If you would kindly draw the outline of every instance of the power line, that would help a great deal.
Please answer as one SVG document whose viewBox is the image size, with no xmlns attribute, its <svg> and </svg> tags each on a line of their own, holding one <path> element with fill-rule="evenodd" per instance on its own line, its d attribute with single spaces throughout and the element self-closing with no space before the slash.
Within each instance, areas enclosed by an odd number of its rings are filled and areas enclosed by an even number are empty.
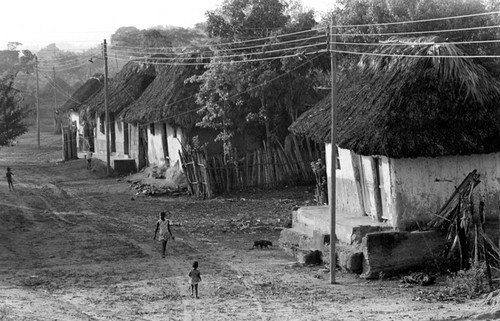
<svg viewBox="0 0 500 321">
<path fill-rule="evenodd" d="M 409 35 L 422 34 L 437 33 L 456 32 L 461 31 L 482 30 L 496 28 L 500 28 L 500 25 L 496 25 L 494 26 L 473 27 L 465 28 L 451 29 L 439 30 L 417 31 L 402 32 L 398 33 L 399 32 L 393 33 L 337 33 L 332 35 L 341 36 L 394 36 Z"/>
<path fill-rule="evenodd" d="M 292 40 L 280 42 L 272 43 L 267 43 L 253 46 L 245 47 L 232 48 L 211 50 L 211 51 L 215 51 L 226 52 L 244 50 L 257 48 L 277 46 L 290 43 L 310 40 L 319 39 L 324 39 L 325 35 L 314 36 L 307 38 L 300 38 Z M 135 51 L 117 50 L 111 49 L 110 52 L 126 54 L 145 54 L 143 53 L 152 54 L 156 53 L 159 54 L 185 54 L 183 55 L 190 54 L 196 54 L 201 51 L 192 51 L 186 52 L 184 51 L 178 52 L 170 50 L 166 51 L 159 51 L 153 52 L 157 48 L 151 47 L 146 47 L 141 51 Z"/>
<path fill-rule="evenodd" d="M 241 44 L 246 43 L 266 40 L 270 40 L 283 37 L 286 37 L 299 34 L 316 31 L 322 30 L 326 30 L 326 27 L 322 27 L 318 28 L 315 28 L 291 33 L 281 34 L 265 37 L 261 38 L 247 39 L 249 40 L 236 41 L 224 43 L 220 43 L 210 44 L 212 45 L 221 46 L 225 46 Z M 151 47 L 150 48 L 158 49 L 162 49 L 173 50 L 178 49 L 182 50 L 186 47 Z M 112 46 L 112 48 L 121 48 L 140 49 L 144 47 L 142 47 L 133 46 L 127 47 L 129 46 Z"/>
<path fill-rule="evenodd" d="M 391 45 L 402 46 L 407 46 L 409 45 L 414 46 L 437 45 L 448 45 L 452 44 L 455 45 L 478 44 L 496 43 L 500 43 L 499 38 L 494 40 L 489 40 L 467 41 L 445 42 L 408 42 L 403 40 L 399 40 L 399 42 L 395 43 L 391 43 Z M 388 44 L 385 42 L 375 42 L 365 43 L 343 42 L 331 42 L 331 44 L 344 45 L 350 45 L 357 46 L 355 45 L 364 46 L 385 46 Z"/>
<path fill-rule="evenodd" d="M 500 55 L 448 55 L 450 56 L 444 55 L 419 55 L 397 54 L 386 54 L 366 52 L 347 51 L 343 50 L 331 50 L 331 52 L 340 53 L 350 54 L 363 55 L 377 56 L 390 57 L 401 57 L 424 58 L 467 58 L 471 59 L 478 58 L 500 58 Z"/>
<path fill-rule="evenodd" d="M 205 57 L 183 57 L 179 55 L 176 57 L 135 57 L 131 59 L 133 60 L 144 61 L 148 62 L 150 60 L 161 63 L 162 62 L 168 62 L 174 59 L 177 63 L 180 61 L 198 61 L 202 58 L 210 58 L 212 59 L 221 58 L 225 59 L 230 58 L 245 58 L 251 56 L 267 55 L 271 53 L 283 53 L 288 51 L 304 49 L 320 46 L 326 46 L 326 43 L 322 42 L 323 43 L 319 43 L 302 46 L 273 50 L 258 52 L 252 52 L 243 54 L 233 55 L 228 55 Z M 127 59 L 122 55 L 118 56 L 123 59 Z"/>
<path fill-rule="evenodd" d="M 488 15 L 499 14 L 500 11 L 494 11 L 492 12 L 488 12 L 473 14 L 456 16 L 452 16 L 439 18 L 423 19 L 398 22 L 381 23 L 361 24 L 344 25 L 340 25 L 332 26 L 335 28 L 341 28 L 362 27 L 383 26 L 394 25 L 409 24 L 416 23 L 429 22 L 447 20 L 466 18 L 473 17 Z"/>
<path fill-rule="evenodd" d="M 307 60 L 303 63 L 292 69 L 269 80 L 262 84 L 256 85 L 242 92 L 233 95 L 228 97 L 228 99 L 234 98 L 242 94 L 247 93 L 256 89 L 257 88 L 265 86 L 274 81 L 279 79 L 304 66 L 308 64 L 313 60 L 318 58 L 322 55 L 319 55 Z M 163 118 L 155 119 L 155 122 L 162 121 L 177 117 L 194 112 L 198 111 L 203 107 L 198 107 L 198 108 L 186 111 L 178 114 Z M 179 100 L 169 104 L 170 105 L 174 105 L 187 99 L 196 98 L 196 94 Z M 149 124 L 139 124 L 142 126 L 146 126 Z M 239 80 L 244 77 L 238 77 Z M 247 76 L 248 74 L 243 75 Z"/>
<path fill-rule="evenodd" d="M 323 53 L 328 51 L 325 49 L 321 49 L 316 51 L 308 52 L 291 54 L 271 57 L 252 59 L 237 60 L 225 61 L 212 61 L 209 63 L 208 62 L 192 63 L 186 62 L 188 63 L 166 62 L 147 62 L 148 64 L 157 65 L 185 66 L 191 65 L 192 66 L 203 66 L 208 64 L 232 64 L 253 62 L 264 61 L 294 57 L 298 57 L 302 55 L 307 55 Z M 130 60 L 122 58 L 117 58 L 118 60 L 123 61 L 138 63 L 146 63 L 137 59 L 132 59 Z M 217 58 L 223 59 L 225 57 L 223 56 Z M 242 57 L 249 56 L 247 55 L 242 55 Z"/>
</svg>

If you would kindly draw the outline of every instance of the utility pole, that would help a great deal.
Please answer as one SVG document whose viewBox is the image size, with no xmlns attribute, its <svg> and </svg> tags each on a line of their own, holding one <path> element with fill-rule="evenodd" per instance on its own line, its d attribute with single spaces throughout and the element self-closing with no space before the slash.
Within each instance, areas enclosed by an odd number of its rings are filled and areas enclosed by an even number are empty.
<svg viewBox="0 0 500 321">
<path fill-rule="evenodd" d="M 40 148 L 40 126 L 39 97 L 39 85 L 38 66 L 38 59 L 36 55 L 35 56 L 35 65 L 36 85 L 36 114 L 37 134 L 37 146 L 39 150 Z"/>
<path fill-rule="evenodd" d="M 108 94 L 108 69 L 107 50 L 107 46 L 106 39 L 104 39 L 103 46 L 104 71 L 104 96 L 105 118 L 105 125 L 106 147 L 106 155 L 107 171 L 106 171 L 108 178 L 110 174 L 110 151 L 109 132 L 110 130 L 108 104 L 107 98 Z"/>
<path fill-rule="evenodd" d="M 337 126 L 336 122 L 337 102 L 337 59 L 335 51 L 336 49 L 336 36 L 334 33 L 333 27 L 336 23 L 335 15 L 333 16 L 330 28 L 330 40 L 331 70 L 331 148 L 330 171 L 331 176 L 330 183 L 330 197 L 329 201 L 330 217 L 330 277 L 330 283 L 335 285 L 336 281 L 335 278 L 336 256 L 336 171 L 337 157 L 336 136 Z"/>
<path fill-rule="evenodd" d="M 54 129 L 55 133 L 58 133 L 58 126 L 56 110 L 57 110 L 57 93 L 56 84 L 57 86 L 56 73 L 55 66 L 53 66 L 53 73 L 54 91 L 54 105 L 53 109 L 54 125 Z"/>
</svg>

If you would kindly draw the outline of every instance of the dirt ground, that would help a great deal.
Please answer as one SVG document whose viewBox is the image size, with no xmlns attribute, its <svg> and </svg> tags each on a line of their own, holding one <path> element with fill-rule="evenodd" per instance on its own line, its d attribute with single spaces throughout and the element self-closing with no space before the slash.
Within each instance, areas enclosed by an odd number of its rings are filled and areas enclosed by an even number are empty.
<svg viewBox="0 0 500 321">
<path fill-rule="evenodd" d="M 103 162 L 94 161 L 94 170 L 88 171 L 84 159 L 61 162 L 60 135 L 51 134 L 50 121 L 46 119 L 41 134 L 41 149 L 37 148 L 35 130 L 24 135 L 16 146 L 0 149 L 0 252 L 0 320 L 446 320 L 493 319 L 496 311 L 479 300 L 460 303 L 425 300 L 420 286 L 404 287 L 398 280 L 370 281 L 341 271 L 337 271 L 337 284 L 331 285 L 323 266 L 299 266 L 277 246 L 266 249 L 252 249 L 253 241 L 266 238 L 276 245 L 282 228 L 289 224 L 293 206 L 311 203 L 313 196 L 307 187 L 286 189 L 279 191 L 255 191 L 202 201 L 185 197 L 138 197 L 124 177 L 106 178 Z M 167 258 L 161 258 L 160 245 L 153 238 L 155 224 L 159 211 L 168 211 L 175 225 L 172 229 L 176 240 L 168 243 Z M 200 285 L 200 299 L 191 299 L 187 275 L 194 260 L 199 261 L 202 278 Z M 9 193 L 4 174 L 7 165 L 13 169 L 16 190 Z M 444 286 L 439 281 L 434 287 Z"/>
</svg>

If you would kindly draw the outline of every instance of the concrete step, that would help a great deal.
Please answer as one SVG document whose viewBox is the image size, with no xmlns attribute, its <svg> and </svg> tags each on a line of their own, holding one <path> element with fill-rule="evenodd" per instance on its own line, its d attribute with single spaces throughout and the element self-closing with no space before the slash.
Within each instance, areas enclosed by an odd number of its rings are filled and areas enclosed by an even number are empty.
<svg viewBox="0 0 500 321">
<path fill-rule="evenodd" d="M 362 238 L 368 233 L 393 230 L 387 223 L 374 221 L 369 216 L 348 216 L 341 213 L 337 213 L 336 218 L 336 235 L 338 241 L 348 245 L 359 244 L 362 242 Z M 308 206 L 306 207 L 301 207 L 292 212 L 292 228 L 305 234 L 312 236 L 314 232 L 330 235 L 330 214 L 328 206 Z"/>
<path fill-rule="evenodd" d="M 280 235 L 279 244 L 286 252 L 296 258 L 299 263 L 308 264 L 313 264 L 319 263 L 314 260 L 314 263 L 310 260 L 311 255 L 318 251 L 321 253 L 320 260 L 324 263 L 330 263 L 330 236 L 317 232 L 310 236 L 297 229 L 292 228 L 282 230 Z M 349 272 L 357 273 L 361 273 L 363 269 L 363 253 L 359 246 L 336 244 L 336 265 Z"/>
</svg>

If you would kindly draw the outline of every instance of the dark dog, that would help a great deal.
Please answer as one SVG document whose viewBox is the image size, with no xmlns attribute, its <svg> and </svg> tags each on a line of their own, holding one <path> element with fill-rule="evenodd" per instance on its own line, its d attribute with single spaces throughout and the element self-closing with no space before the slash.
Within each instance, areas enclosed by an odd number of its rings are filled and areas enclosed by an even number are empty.
<svg viewBox="0 0 500 321">
<path fill-rule="evenodd" d="M 263 248 L 268 248 L 269 246 L 273 246 L 272 242 L 265 240 L 259 240 L 254 242 L 254 248 L 259 247 L 262 249 Z"/>
</svg>

